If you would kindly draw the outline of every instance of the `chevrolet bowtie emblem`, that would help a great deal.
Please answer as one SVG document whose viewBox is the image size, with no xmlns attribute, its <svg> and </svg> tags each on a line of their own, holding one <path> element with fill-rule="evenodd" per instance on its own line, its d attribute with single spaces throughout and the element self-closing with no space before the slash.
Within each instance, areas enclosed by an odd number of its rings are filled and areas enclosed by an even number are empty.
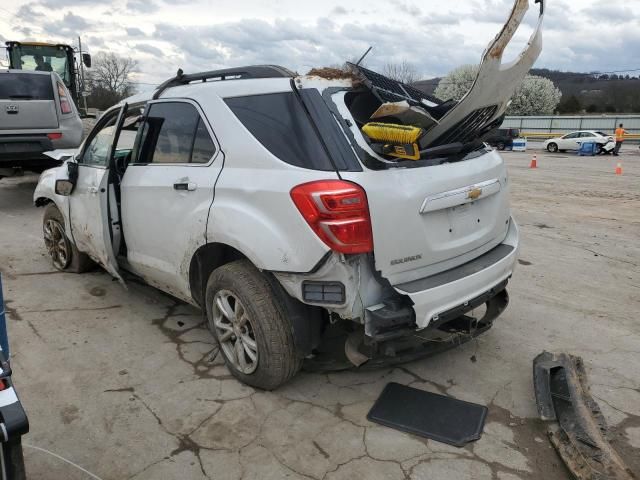
<svg viewBox="0 0 640 480">
<path fill-rule="evenodd" d="M 482 195 L 482 190 L 481 188 L 477 188 L 468 192 L 468 199 L 476 200 L 477 199 Z"/>
</svg>

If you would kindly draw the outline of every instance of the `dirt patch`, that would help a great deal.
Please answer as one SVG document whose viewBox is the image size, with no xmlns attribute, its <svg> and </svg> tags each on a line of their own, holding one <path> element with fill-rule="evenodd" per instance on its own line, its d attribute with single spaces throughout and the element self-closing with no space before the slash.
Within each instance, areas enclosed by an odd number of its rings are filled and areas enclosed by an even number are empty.
<svg viewBox="0 0 640 480">
<path fill-rule="evenodd" d="M 106 291 L 104 288 L 100 287 L 94 287 L 89 290 L 89 294 L 95 297 L 102 297 L 106 295 Z"/>
<path fill-rule="evenodd" d="M 60 412 L 63 423 L 67 425 L 78 419 L 80 416 L 78 407 L 74 405 L 68 405 Z"/>
</svg>

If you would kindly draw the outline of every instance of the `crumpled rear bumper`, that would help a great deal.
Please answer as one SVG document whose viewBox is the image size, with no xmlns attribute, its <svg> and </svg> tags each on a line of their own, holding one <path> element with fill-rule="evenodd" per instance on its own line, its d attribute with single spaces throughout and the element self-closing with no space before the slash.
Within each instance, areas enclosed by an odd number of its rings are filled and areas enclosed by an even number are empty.
<svg viewBox="0 0 640 480">
<path fill-rule="evenodd" d="M 442 315 L 456 309 L 463 311 L 474 300 L 496 291 L 499 286 L 507 281 L 512 275 L 517 261 L 519 246 L 519 232 L 515 221 L 511 219 L 509 230 L 503 243 L 489 252 L 471 262 L 446 272 L 431 277 L 400 285 L 394 286 L 397 292 L 408 297 L 413 304 L 417 329 L 423 329 L 428 327 L 434 322 L 440 322 Z"/>
</svg>

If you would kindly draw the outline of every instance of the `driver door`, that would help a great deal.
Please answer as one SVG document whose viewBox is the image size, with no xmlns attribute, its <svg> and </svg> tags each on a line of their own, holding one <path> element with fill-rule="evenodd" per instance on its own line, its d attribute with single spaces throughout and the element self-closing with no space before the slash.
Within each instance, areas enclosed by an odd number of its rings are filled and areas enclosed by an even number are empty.
<svg viewBox="0 0 640 480">
<path fill-rule="evenodd" d="M 114 202 L 112 195 L 113 189 L 109 189 L 109 168 L 112 162 L 120 131 L 127 109 L 126 103 L 120 109 L 105 115 L 92 131 L 77 159 L 77 177 L 74 189 L 69 198 L 69 215 L 73 239 L 78 249 L 87 254 L 113 276 L 122 282 L 114 252 L 111 228 L 110 203 Z"/>
</svg>

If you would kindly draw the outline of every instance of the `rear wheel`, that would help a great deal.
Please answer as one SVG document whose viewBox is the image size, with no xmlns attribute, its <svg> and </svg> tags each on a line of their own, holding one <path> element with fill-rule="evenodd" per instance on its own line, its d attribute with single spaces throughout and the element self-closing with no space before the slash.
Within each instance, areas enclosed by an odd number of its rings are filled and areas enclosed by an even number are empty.
<svg viewBox="0 0 640 480">
<path fill-rule="evenodd" d="M 206 309 L 208 324 L 220 347 L 226 364 L 232 374 L 242 382 L 261 389 L 272 390 L 286 382 L 298 372 L 302 365 L 302 360 L 296 350 L 291 319 L 285 303 L 281 301 L 274 285 L 247 260 L 239 260 L 225 265 L 215 270 L 210 276 L 206 290 Z"/>
<path fill-rule="evenodd" d="M 92 268 L 95 264 L 87 255 L 79 251 L 66 234 L 64 218 L 56 206 L 52 202 L 46 206 L 43 218 L 43 235 L 46 248 L 54 266 L 57 270 L 79 273 L 86 271 Z"/>
<path fill-rule="evenodd" d="M 555 143 L 549 143 L 547 146 L 547 150 L 552 153 L 554 153 L 558 152 L 558 145 Z"/>
<path fill-rule="evenodd" d="M 500 151 L 504 151 L 505 149 L 505 143 L 503 142 L 498 142 L 497 145 L 497 149 Z"/>
</svg>

